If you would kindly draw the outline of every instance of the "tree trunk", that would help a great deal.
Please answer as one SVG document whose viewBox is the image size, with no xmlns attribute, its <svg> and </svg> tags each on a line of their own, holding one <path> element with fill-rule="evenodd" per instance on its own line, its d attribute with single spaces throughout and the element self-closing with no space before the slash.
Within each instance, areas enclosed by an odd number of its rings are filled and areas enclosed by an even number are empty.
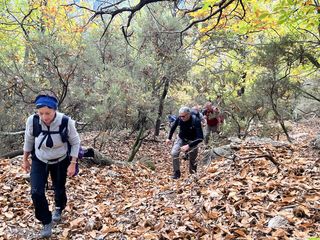
<svg viewBox="0 0 320 240">
<path fill-rule="evenodd" d="M 117 165 L 123 165 L 123 161 L 122 163 L 119 163 L 119 161 L 116 161 L 109 158 L 97 150 L 93 148 L 86 148 L 88 149 L 84 149 L 84 154 L 83 159 L 80 160 L 80 162 L 83 161 L 90 161 L 96 164 L 101 165 L 105 165 L 109 166 L 114 164 Z"/>
<path fill-rule="evenodd" d="M 0 158 L 8 158 L 10 159 L 23 154 L 23 150 L 21 148 L 20 150 L 16 150 L 6 153 L 5 153 L 1 155 L 0 154 Z"/>
<path fill-rule="evenodd" d="M 141 146 L 143 139 L 142 137 L 145 131 L 145 128 L 143 127 L 141 127 L 138 136 L 137 134 L 136 140 L 132 148 L 131 153 L 128 159 L 128 162 L 132 162 L 133 161 L 136 154 L 139 150 Z"/>
<path fill-rule="evenodd" d="M 274 83 L 272 88 L 271 90 L 270 97 L 273 113 L 274 111 L 277 120 L 280 124 L 282 129 L 285 134 L 288 141 L 291 142 L 292 142 L 287 130 L 285 126 L 285 125 L 284 121 L 282 117 L 278 111 L 277 105 L 273 97 L 274 95 L 274 90 L 276 83 Z"/>
<path fill-rule="evenodd" d="M 139 132 L 136 138 L 136 140 L 132 148 L 131 153 L 128 159 L 128 162 L 132 162 L 133 161 L 136 154 L 139 150 L 143 141 L 148 135 L 143 136 L 146 130 L 147 117 L 145 113 L 142 113 L 141 119 L 139 120 L 140 124 L 139 123 L 140 128 Z"/>
<path fill-rule="evenodd" d="M 164 102 L 168 92 L 170 84 L 170 82 L 169 78 L 165 77 L 165 82 L 163 91 L 159 102 L 158 113 L 157 119 L 156 122 L 154 136 L 159 136 L 161 123 L 161 119 L 163 114 L 164 104 Z"/>
<path fill-rule="evenodd" d="M 83 161 L 89 161 L 99 165 L 108 165 L 106 166 L 115 165 L 127 165 L 127 163 L 122 161 L 116 161 L 111 159 L 97 150 L 93 148 L 86 148 L 88 149 L 84 149 L 84 155 L 80 162 Z M 9 152 L 4 154 L 0 156 L 0 158 L 8 158 L 10 159 L 18 156 L 23 155 L 23 150 L 14 150 L 16 151 Z"/>
</svg>

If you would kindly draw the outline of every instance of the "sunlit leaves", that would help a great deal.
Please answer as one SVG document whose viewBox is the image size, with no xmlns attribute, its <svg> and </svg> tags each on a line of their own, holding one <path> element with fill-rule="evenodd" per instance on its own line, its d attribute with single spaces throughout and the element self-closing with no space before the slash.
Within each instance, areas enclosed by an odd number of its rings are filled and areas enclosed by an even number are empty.
<svg viewBox="0 0 320 240">
<path fill-rule="evenodd" d="M 2 22 L 0 32 L 5 40 L 15 38 L 15 45 L 25 46 L 24 38 L 29 42 L 40 38 L 43 36 L 54 36 L 58 41 L 69 45 L 70 44 L 76 47 L 83 32 L 85 31 L 86 17 L 87 12 L 66 5 L 68 1 L 44 1 L 37 0 L 33 1 L 29 1 L 28 3 L 20 1 L 3 1 L 3 7 L 1 10 L 2 13 L 0 17 Z"/>
<path fill-rule="evenodd" d="M 70 43 L 79 38 L 85 30 L 85 24 L 84 15 L 82 15 L 86 13 L 78 9 L 73 8 L 69 6 L 66 6 L 66 2 L 60 1 L 54 2 L 56 1 L 49 1 L 47 4 L 42 6 L 40 12 L 41 16 L 41 20 L 43 21 L 44 26 L 44 30 L 49 34 L 58 35 L 61 41 L 66 41 Z"/>
<path fill-rule="evenodd" d="M 319 18 L 316 7 L 313 1 L 307 0 L 303 1 L 287 0 L 274 1 L 268 0 L 261 1 L 245 0 L 243 2 L 245 10 L 238 8 L 236 12 L 231 10 L 235 8 L 235 4 L 231 4 L 228 8 L 224 9 L 221 16 L 215 16 L 200 26 L 200 31 L 203 32 L 211 31 L 214 29 L 231 29 L 241 34 L 246 34 L 251 32 L 262 31 L 270 29 L 274 29 L 279 32 L 290 32 L 294 30 L 298 30 L 302 28 L 310 31 L 315 32 L 319 22 Z M 191 14 L 191 16 L 197 19 L 205 18 L 207 16 L 217 9 L 214 5 L 217 1 L 211 1 L 209 0 L 204 2 L 204 6 L 201 10 Z M 240 18 L 245 15 L 244 19 Z"/>
</svg>

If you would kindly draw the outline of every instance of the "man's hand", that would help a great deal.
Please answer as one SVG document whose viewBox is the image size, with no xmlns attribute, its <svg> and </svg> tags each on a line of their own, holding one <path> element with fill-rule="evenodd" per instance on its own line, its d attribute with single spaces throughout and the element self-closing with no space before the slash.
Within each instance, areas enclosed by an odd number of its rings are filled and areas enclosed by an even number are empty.
<svg viewBox="0 0 320 240">
<path fill-rule="evenodd" d="M 190 148 L 188 144 L 186 145 L 185 145 L 180 148 L 182 152 L 187 152 Z"/>
<path fill-rule="evenodd" d="M 172 140 L 170 139 L 166 139 L 166 144 L 168 145 L 172 144 Z"/>
</svg>

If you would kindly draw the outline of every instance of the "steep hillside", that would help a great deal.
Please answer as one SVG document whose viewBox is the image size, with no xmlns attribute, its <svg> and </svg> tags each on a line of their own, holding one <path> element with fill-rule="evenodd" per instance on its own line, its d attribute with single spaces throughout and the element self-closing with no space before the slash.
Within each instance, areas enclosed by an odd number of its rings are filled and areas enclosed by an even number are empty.
<svg viewBox="0 0 320 240">
<path fill-rule="evenodd" d="M 312 237 L 320 237 L 320 168 L 319 151 L 312 148 L 310 142 L 319 131 L 320 119 L 293 124 L 291 135 L 295 138 L 293 143 L 274 142 L 250 140 L 237 143 L 232 157 L 218 157 L 203 163 L 203 158 L 199 158 L 200 167 L 197 174 L 190 176 L 187 172 L 187 163 L 182 160 L 182 178 L 178 180 L 170 180 L 171 168 L 170 147 L 165 145 L 163 141 L 146 141 L 139 154 L 139 158 L 152 160 L 155 165 L 155 172 L 138 162 L 131 166 L 98 166 L 83 162 L 80 175 L 68 180 L 68 205 L 64 213 L 62 223 L 55 225 L 52 239 L 261 239 L 308 239 Z M 34 239 L 41 226 L 35 219 L 30 194 L 30 188 L 28 180 L 21 170 L 20 165 L 21 157 L 9 160 L 4 158 L 0 162 L 0 239 Z M 113 138 L 103 152 L 114 159 L 123 160 L 127 157 L 132 139 L 124 140 Z M 53 206 L 53 190 L 47 190 L 49 198 Z M 91 141 L 90 136 L 83 136 L 84 142 L 89 145 Z M 204 152 L 203 146 L 199 151 Z"/>
</svg>

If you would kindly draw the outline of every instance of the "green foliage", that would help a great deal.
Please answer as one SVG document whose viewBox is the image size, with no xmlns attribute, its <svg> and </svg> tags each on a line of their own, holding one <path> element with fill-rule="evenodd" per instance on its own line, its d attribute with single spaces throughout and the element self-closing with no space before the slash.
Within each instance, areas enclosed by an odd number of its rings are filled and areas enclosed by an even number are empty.
<svg viewBox="0 0 320 240">
<path fill-rule="evenodd" d="M 42 89 L 50 89 L 56 92 L 61 102 L 60 109 L 78 120 L 89 124 L 88 129 L 96 130 L 121 129 L 126 128 L 135 129 L 141 112 L 147 113 L 149 128 L 153 127 L 158 118 L 164 119 L 168 113 L 175 113 L 181 105 L 203 104 L 209 99 L 214 100 L 218 94 L 222 96 L 222 109 L 230 113 L 225 127 L 230 130 L 230 134 L 239 133 L 248 127 L 248 122 L 275 118 L 275 113 L 270 111 L 275 106 L 282 119 L 291 119 L 295 103 L 303 104 L 299 98 L 301 94 L 297 89 L 306 84 L 316 86 L 315 82 L 320 77 L 313 71 L 319 68 L 318 20 L 318 15 L 310 1 L 245 1 L 246 13 L 245 22 L 227 15 L 223 15 L 223 23 L 214 32 L 210 30 L 217 19 L 205 23 L 181 37 L 180 32 L 191 20 L 203 18 L 208 13 L 209 7 L 219 1 L 203 1 L 203 10 L 188 15 L 194 19 L 182 18 L 170 9 L 173 4 L 153 3 L 134 16 L 129 30 L 135 34 L 126 40 L 119 30 L 122 24 L 118 18 L 101 40 L 104 24 L 101 19 L 96 18 L 92 24 L 84 25 L 87 21 L 85 10 L 73 8 L 67 9 L 63 6 L 63 2 L 53 1 L 45 5 L 40 1 L 25 2 L 13 1 L 2 1 L 0 33 L 0 87 L 1 91 L 0 108 L 0 121 L 2 130 L 21 129 L 28 114 L 33 111 L 33 98 Z M 319 90 L 305 87 L 302 88 L 317 96 Z M 239 89 L 244 89 L 244 93 L 239 95 Z M 164 101 L 163 112 L 159 113 Z M 128 40 L 132 47 L 127 44 Z"/>
</svg>

